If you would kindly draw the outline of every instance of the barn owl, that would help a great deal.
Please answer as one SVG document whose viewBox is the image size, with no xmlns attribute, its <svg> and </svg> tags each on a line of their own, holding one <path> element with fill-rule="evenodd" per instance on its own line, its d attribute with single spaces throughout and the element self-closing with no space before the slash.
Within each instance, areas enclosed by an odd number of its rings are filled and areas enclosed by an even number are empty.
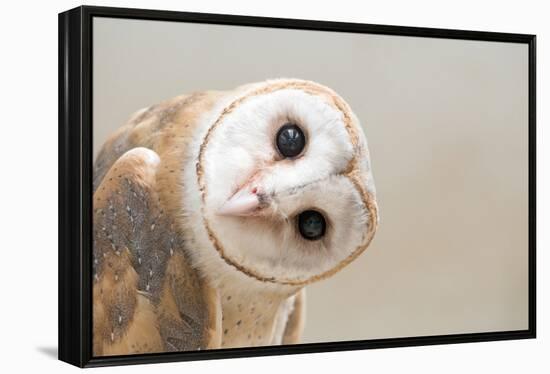
<svg viewBox="0 0 550 374">
<path fill-rule="evenodd" d="M 93 350 L 95 356 L 299 343 L 304 325 L 305 286 L 333 275 L 360 255 L 370 243 L 378 223 L 378 211 L 366 139 L 358 120 L 345 101 L 332 90 L 315 82 L 293 79 L 279 79 L 244 85 L 230 91 L 208 91 L 179 96 L 137 112 L 105 142 L 94 163 L 93 328 Z"/>
</svg>

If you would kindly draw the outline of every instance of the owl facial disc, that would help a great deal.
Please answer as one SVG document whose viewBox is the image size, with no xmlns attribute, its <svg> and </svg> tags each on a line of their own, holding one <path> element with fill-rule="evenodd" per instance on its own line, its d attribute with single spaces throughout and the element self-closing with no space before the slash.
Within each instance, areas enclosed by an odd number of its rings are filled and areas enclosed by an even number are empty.
<svg viewBox="0 0 550 374">
<path fill-rule="evenodd" d="M 214 250 L 225 263 L 241 273 L 260 281 L 290 285 L 302 285 L 328 277 L 342 268 L 358 256 L 370 243 L 377 225 L 378 215 L 366 140 L 357 119 L 345 102 L 333 91 L 316 83 L 298 80 L 275 80 L 249 86 L 238 91 L 233 100 L 223 107 L 210 125 L 202 141 L 196 167 L 204 229 Z"/>
</svg>

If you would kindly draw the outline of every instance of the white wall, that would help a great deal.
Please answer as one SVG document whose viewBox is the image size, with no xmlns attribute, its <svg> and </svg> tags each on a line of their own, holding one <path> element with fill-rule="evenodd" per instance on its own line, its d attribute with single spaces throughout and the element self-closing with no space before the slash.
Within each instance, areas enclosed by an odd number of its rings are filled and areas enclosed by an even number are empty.
<svg viewBox="0 0 550 374">
<path fill-rule="evenodd" d="M 36 1 L 4 4 L 0 35 L 2 48 L 1 88 L 3 95 L 3 146 L 0 151 L 4 174 L 0 204 L 2 208 L 3 261 L 0 272 L 3 299 L 0 319 L 2 336 L 0 346 L 2 371 L 14 372 L 26 369 L 58 372 L 72 370 L 69 366 L 51 359 L 57 340 L 57 124 L 57 12 L 79 5 L 73 1 L 59 1 L 54 4 Z M 544 130 L 548 117 L 545 92 L 550 83 L 545 68 L 550 65 L 550 34 L 544 2 L 528 1 L 508 3 L 504 2 L 457 1 L 453 4 L 437 1 L 388 1 L 378 4 L 354 1 L 342 1 L 307 6 L 296 1 L 261 2 L 257 1 L 135 1 L 96 1 L 94 5 L 107 5 L 328 20 L 528 33 L 538 33 L 539 94 L 538 98 L 539 194 L 539 261 L 539 340 L 499 342 L 308 355 L 157 365 L 154 369 L 146 366 L 109 369 L 105 372 L 143 372 L 148 369 L 163 372 L 183 372 L 258 371 L 267 372 L 296 371 L 335 372 L 354 364 L 360 371 L 383 372 L 443 372 L 450 373 L 481 372 L 542 372 L 544 366 L 548 367 L 547 353 L 550 349 L 548 325 L 543 317 L 548 314 L 548 298 L 544 296 L 550 279 L 543 266 L 549 258 L 544 249 L 550 247 L 550 239 L 547 232 L 549 200 L 543 193 L 549 189 L 549 168 L 544 166 L 550 158 L 547 135 Z"/>
</svg>

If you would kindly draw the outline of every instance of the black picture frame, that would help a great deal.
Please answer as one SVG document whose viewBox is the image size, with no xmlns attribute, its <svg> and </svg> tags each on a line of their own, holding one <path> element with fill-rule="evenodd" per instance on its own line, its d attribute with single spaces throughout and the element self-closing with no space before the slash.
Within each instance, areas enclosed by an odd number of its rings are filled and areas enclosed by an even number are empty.
<svg viewBox="0 0 550 374">
<path fill-rule="evenodd" d="M 488 341 L 532 338 L 536 337 L 536 103 L 536 35 L 408 27 L 229 15 L 153 10 L 82 6 L 59 14 L 59 230 L 59 359 L 80 367 L 164 362 L 335 351 Z M 529 53 L 528 74 L 529 93 L 528 156 L 529 255 L 528 330 L 398 338 L 260 347 L 101 357 L 92 357 L 91 247 L 92 243 L 92 133 L 92 68 L 93 64 L 92 43 L 92 20 L 95 16 L 128 19 L 176 21 L 181 22 L 343 32 L 504 42 L 527 44 Z"/>
</svg>

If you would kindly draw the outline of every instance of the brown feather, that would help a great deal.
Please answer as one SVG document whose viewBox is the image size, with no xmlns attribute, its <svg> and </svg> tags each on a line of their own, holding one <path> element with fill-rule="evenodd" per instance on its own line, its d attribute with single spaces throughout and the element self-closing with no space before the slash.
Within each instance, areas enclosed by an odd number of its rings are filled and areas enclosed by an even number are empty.
<svg viewBox="0 0 550 374">
<path fill-rule="evenodd" d="M 95 355 L 121 354 L 198 349 L 210 347 L 218 342 L 219 331 L 219 310 L 217 295 L 200 275 L 189 264 L 184 241 L 175 228 L 173 219 L 167 214 L 157 191 L 158 157 L 153 151 L 142 148 L 136 148 L 124 153 L 111 167 L 94 193 L 94 226 L 93 347 Z"/>
</svg>

